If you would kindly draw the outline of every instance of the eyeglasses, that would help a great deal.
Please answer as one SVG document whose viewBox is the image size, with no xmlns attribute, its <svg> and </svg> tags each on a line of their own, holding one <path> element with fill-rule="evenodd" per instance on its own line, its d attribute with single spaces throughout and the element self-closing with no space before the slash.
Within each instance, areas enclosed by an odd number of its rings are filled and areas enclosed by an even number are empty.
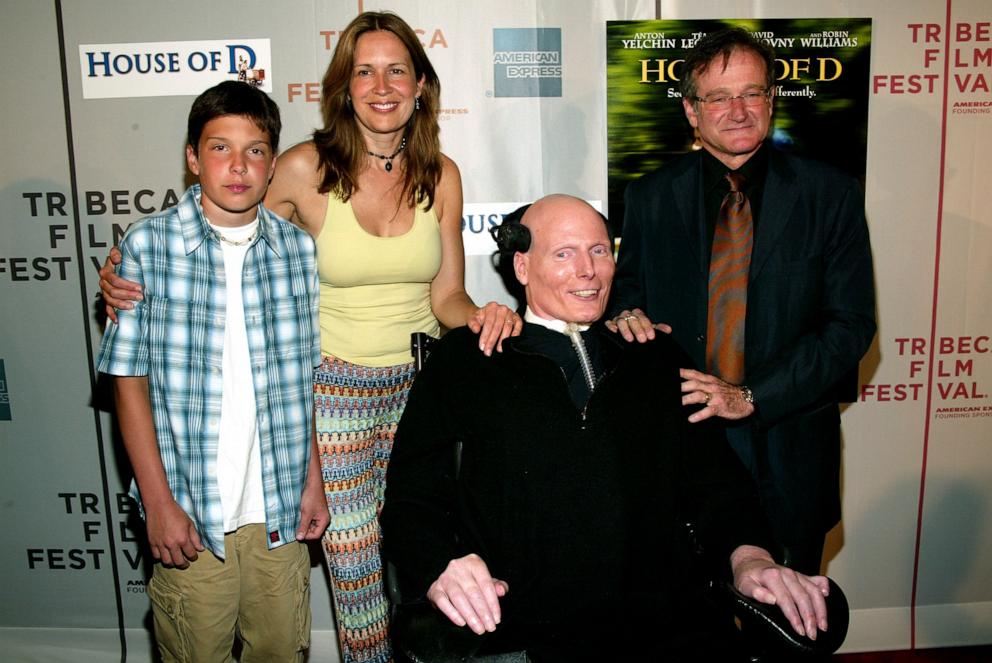
<svg viewBox="0 0 992 663">
<path fill-rule="evenodd" d="M 693 100 L 705 104 L 709 108 L 715 110 L 722 110 L 730 108 L 734 100 L 740 99 L 746 107 L 756 107 L 761 105 L 767 100 L 769 92 L 769 88 L 762 88 L 762 89 L 750 91 L 736 96 L 731 96 L 722 94 L 710 95 L 703 97 L 693 97 Z"/>
</svg>

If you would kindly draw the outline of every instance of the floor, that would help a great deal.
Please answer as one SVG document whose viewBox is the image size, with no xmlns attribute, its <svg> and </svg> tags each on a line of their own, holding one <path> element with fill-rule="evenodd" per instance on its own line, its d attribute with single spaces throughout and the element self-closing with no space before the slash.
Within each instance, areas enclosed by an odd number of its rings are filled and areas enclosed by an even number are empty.
<svg viewBox="0 0 992 663">
<path fill-rule="evenodd" d="M 832 663 L 992 663 L 992 646 L 980 646 L 978 647 L 968 647 L 941 649 L 919 649 L 911 651 L 882 652 L 836 655 L 832 658 Z"/>
</svg>

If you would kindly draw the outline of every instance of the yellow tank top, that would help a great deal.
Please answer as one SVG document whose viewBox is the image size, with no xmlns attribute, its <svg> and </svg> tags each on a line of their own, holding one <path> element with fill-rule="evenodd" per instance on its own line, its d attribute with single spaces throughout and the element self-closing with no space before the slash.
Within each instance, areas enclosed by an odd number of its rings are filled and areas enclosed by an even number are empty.
<svg viewBox="0 0 992 663">
<path fill-rule="evenodd" d="M 324 224 L 316 240 L 320 286 L 319 310 L 322 352 L 355 364 L 377 367 L 396 365 L 411 362 L 410 333 L 422 330 L 436 337 L 439 333 L 439 324 L 430 307 L 430 284 L 438 272 L 441 262 L 441 240 L 438 220 L 433 210 L 416 209 L 412 226 L 405 234 L 393 237 L 378 237 L 367 232 L 359 224 L 350 204 L 329 195 Z"/>
</svg>

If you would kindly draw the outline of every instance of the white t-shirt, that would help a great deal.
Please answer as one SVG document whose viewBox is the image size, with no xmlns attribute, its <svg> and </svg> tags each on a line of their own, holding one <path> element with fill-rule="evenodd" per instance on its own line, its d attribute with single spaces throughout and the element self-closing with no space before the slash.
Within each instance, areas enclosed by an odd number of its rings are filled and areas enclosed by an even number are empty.
<svg viewBox="0 0 992 663">
<path fill-rule="evenodd" d="M 265 523 L 265 505 L 262 478 L 256 404 L 244 314 L 242 291 L 242 272 L 245 257 L 252 241 L 238 247 L 222 240 L 226 286 L 226 324 L 222 363 L 223 388 L 217 462 L 217 479 L 221 500 L 225 532 L 232 532 L 247 524 Z M 231 242 L 240 242 L 252 237 L 258 230 L 258 219 L 238 228 L 222 227 L 210 224 L 215 231 Z"/>
</svg>

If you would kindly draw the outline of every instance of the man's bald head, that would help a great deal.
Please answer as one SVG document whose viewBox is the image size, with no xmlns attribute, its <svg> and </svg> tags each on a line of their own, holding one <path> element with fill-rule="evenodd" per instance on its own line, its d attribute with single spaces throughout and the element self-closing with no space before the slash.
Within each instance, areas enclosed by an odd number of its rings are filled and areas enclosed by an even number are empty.
<svg viewBox="0 0 992 663">
<path fill-rule="evenodd" d="M 528 306 L 539 317 L 587 324 L 597 321 L 604 313 L 615 269 L 610 238 L 603 217 L 582 199 L 562 194 L 554 194 L 538 200 L 525 213 L 521 222 L 531 232 L 530 250 L 514 254 L 514 269 L 516 277 L 525 288 Z"/>
</svg>

